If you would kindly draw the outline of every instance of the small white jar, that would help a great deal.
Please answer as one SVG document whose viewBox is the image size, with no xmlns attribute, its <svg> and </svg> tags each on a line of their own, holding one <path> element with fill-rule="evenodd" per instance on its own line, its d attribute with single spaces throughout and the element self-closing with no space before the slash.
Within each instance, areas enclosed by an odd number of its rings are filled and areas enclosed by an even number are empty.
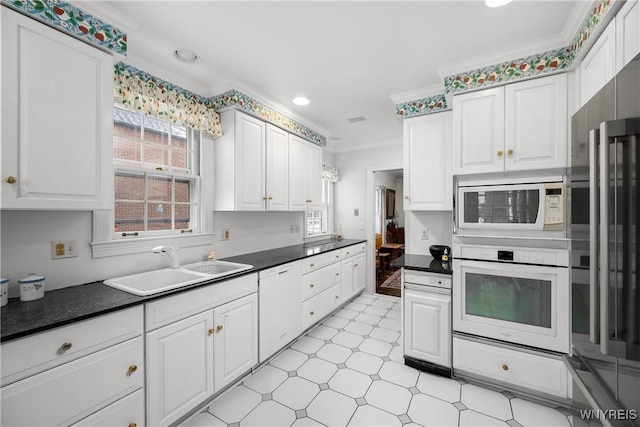
<svg viewBox="0 0 640 427">
<path fill-rule="evenodd" d="M 32 273 L 27 277 L 18 281 L 20 288 L 20 301 L 31 301 L 39 299 L 44 297 L 44 291 L 45 277 Z"/>
<path fill-rule="evenodd" d="M 4 306 L 7 305 L 8 301 L 8 291 L 9 279 L 4 278 L 0 278 L 0 288 L 1 302 L 0 306 Z"/>
</svg>

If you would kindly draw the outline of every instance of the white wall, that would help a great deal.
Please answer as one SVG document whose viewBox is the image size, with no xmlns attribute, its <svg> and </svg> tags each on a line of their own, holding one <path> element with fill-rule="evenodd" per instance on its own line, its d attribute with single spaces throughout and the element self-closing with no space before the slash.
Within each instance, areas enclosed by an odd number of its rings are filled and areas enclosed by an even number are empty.
<svg viewBox="0 0 640 427">
<path fill-rule="evenodd" d="M 446 211 L 421 212 L 413 211 L 406 211 L 405 216 L 406 223 L 405 230 L 405 253 L 421 255 L 430 255 L 428 247 L 435 244 L 452 246 L 452 211 Z M 422 239 L 423 230 L 427 230 L 427 240 Z"/>
<path fill-rule="evenodd" d="M 397 217 L 396 222 L 398 227 L 405 227 L 405 212 L 403 208 L 404 202 L 403 204 L 404 191 L 403 186 L 404 188 L 404 180 L 399 178 L 395 180 L 396 200 L 396 207 Z"/>
</svg>

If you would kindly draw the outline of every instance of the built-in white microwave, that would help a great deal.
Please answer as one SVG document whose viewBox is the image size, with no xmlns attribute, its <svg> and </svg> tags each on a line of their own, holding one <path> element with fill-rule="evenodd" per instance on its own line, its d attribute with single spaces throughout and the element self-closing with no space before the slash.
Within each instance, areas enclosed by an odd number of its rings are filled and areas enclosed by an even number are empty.
<svg viewBox="0 0 640 427">
<path fill-rule="evenodd" d="M 524 232 L 526 236 L 530 232 L 540 232 L 544 231 L 561 232 L 565 231 L 566 211 L 566 187 L 562 177 L 545 177 L 544 181 L 533 182 L 526 182 L 502 179 L 498 181 L 463 181 L 457 182 L 456 213 L 456 220 L 457 232 L 462 234 L 483 231 L 498 235 L 503 231 L 511 235 L 515 232 Z"/>
</svg>

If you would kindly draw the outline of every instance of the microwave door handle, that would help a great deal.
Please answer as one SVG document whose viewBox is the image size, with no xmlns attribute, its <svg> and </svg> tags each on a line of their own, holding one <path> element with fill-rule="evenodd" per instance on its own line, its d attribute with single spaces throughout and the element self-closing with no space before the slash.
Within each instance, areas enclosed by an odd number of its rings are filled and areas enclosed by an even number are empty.
<svg viewBox="0 0 640 427">
<path fill-rule="evenodd" d="M 610 259 L 609 248 L 609 211 L 608 207 L 609 197 L 609 152 L 608 125 L 604 121 L 600 126 L 599 169 L 600 180 L 599 193 L 599 209 L 600 225 L 599 229 L 600 251 L 600 272 L 599 276 L 600 298 L 600 351 L 604 354 L 608 354 L 609 328 L 609 289 L 610 267 L 609 263 Z"/>
<path fill-rule="evenodd" d="M 599 218 L 598 169 L 598 151 L 599 129 L 592 129 L 589 134 L 589 161 L 590 165 L 589 174 L 589 208 L 590 216 L 589 227 L 590 231 L 589 282 L 589 337 L 591 342 L 595 344 L 599 344 L 599 321 L 598 268 L 599 264 L 598 259 L 598 226 Z"/>
</svg>

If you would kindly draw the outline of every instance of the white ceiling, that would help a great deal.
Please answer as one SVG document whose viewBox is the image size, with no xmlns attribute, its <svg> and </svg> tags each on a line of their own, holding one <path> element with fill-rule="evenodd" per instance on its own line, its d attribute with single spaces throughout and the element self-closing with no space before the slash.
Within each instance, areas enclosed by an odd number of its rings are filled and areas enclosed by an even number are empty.
<svg viewBox="0 0 640 427">
<path fill-rule="evenodd" d="M 487 8 L 482 1 L 240 1 L 137 1 L 81 2 L 80 7 L 101 17 L 128 32 L 129 54 L 126 62 L 203 96 L 212 96 L 233 88 L 278 107 L 327 137 L 329 150 L 337 152 L 402 143 L 402 125 L 395 115 L 395 100 L 409 100 L 442 92 L 442 82 L 445 75 L 568 45 L 592 1 L 537 1 L 518 0 L 502 8 Z M 197 52 L 201 58 L 196 64 L 183 64 L 172 57 L 175 48 L 185 48 Z M 302 108 L 290 102 L 297 95 L 306 95 L 312 103 Z M 367 121 L 351 124 L 347 119 L 363 115 Z"/>
</svg>

